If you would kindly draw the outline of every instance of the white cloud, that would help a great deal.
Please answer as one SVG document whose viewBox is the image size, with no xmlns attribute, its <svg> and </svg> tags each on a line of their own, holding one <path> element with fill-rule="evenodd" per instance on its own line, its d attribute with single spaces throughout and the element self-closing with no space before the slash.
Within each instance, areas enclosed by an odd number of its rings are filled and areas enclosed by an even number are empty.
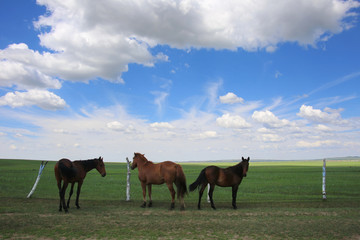
<svg viewBox="0 0 360 240">
<path fill-rule="evenodd" d="M 12 150 L 17 150 L 18 148 L 16 145 L 12 144 L 11 144 L 9 148 Z"/>
<path fill-rule="evenodd" d="M 163 105 L 164 105 L 166 100 L 169 95 L 169 93 L 168 92 L 160 91 L 154 91 L 150 93 L 153 94 L 155 96 L 154 103 L 157 106 L 158 114 L 162 114 L 163 109 Z"/>
<path fill-rule="evenodd" d="M 339 111 L 337 111 L 333 109 L 327 108 L 325 108 L 324 112 L 319 109 L 314 109 L 312 106 L 302 105 L 298 114 L 297 115 L 306 119 L 312 122 L 321 123 L 332 123 L 334 124 L 345 123 L 346 121 L 342 119 L 340 114 Z"/>
<path fill-rule="evenodd" d="M 285 119 L 280 119 L 274 115 L 271 111 L 267 110 L 265 111 L 255 111 L 252 116 L 253 119 L 258 122 L 263 123 L 266 127 L 273 128 L 278 128 L 290 125 L 290 121 L 289 121 Z"/>
<path fill-rule="evenodd" d="M 155 129 L 153 130 L 166 129 L 172 129 L 175 127 L 170 124 L 171 123 L 165 122 L 156 122 L 151 124 L 150 123 L 151 128 Z"/>
<path fill-rule="evenodd" d="M 66 102 L 61 98 L 53 93 L 46 90 L 37 90 L 33 89 L 26 92 L 9 92 L 4 96 L 0 97 L 0 106 L 9 106 L 13 108 L 27 106 L 31 106 L 36 105 L 43 109 L 48 110 L 58 110 L 66 108 Z"/>
<path fill-rule="evenodd" d="M 117 121 L 114 121 L 107 123 L 107 127 L 112 130 L 119 131 L 123 131 L 125 128 L 125 126 L 121 123 Z"/>
<path fill-rule="evenodd" d="M 322 124 L 318 124 L 316 127 L 317 130 L 325 132 L 330 132 L 332 129 L 331 128 L 327 126 Z"/>
<path fill-rule="evenodd" d="M 42 88 L 50 88 L 57 89 L 61 88 L 61 84 L 58 80 L 51 77 L 41 72 L 37 69 L 31 66 L 17 62 L 8 61 L 0 61 L 0 86 L 5 87 L 11 87 L 16 86 L 17 89 Z"/>
<path fill-rule="evenodd" d="M 321 140 L 313 142 L 302 141 L 298 141 L 296 145 L 299 147 L 306 148 L 316 148 L 324 146 L 337 146 L 341 145 L 341 143 L 340 141 L 332 140 Z"/>
<path fill-rule="evenodd" d="M 230 104 L 239 103 L 243 103 L 244 101 L 244 99 L 231 92 L 227 93 L 226 95 L 222 96 L 219 97 L 221 103 Z"/>
<path fill-rule="evenodd" d="M 108 128 L 114 131 L 121 132 L 128 134 L 131 133 L 135 133 L 136 131 L 136 129 L 132 123 L 126 124 L 126 125 L 118 121 L 111 121 L 113 122 L 108 122 L 107 125 Z"/>
<path fill-rule="evenodd" d="M 2 86 L 16 85 L 21 89 L 38 87 L 45 88 L 57 88 L 61 86 L 58 79 L 87 82 L 92 79 L 102 78 L 114 82 L 123 83 L 122 73 L 127 71 L 129 62 L 152 67 L 157 61 L 170 61 L 164 53 L 151 53 L 148 49 L 160 44 L 182 49 L 201 48 L 230 49 L 234 50 L 242 48 L 248 51 L 263 49 L 274 52 L 278 45 L 284 42 L 296 42 L 302 45 L 315 45 L 320 41 L 326 41 L 331 35 L 339 33 L 351 27 L 351 19 L 356 17 L 351 11 L 360 5 L 357 1 L 324 0 L 320 1 L 305 0 L 299 1 L 280 0 L 275 2 L 259 0 L 253 1 L 199 1 L 191 0 L 175 2 L 170 0 L 158 1 L 139 0 L 135 2 L 131 0 L 117 1 L 100 1 L 94 0 L 65 2 L 49 0 L 40 0 L 36 3 L 46 6 L 48 11 L 34 23 L 41 33 L 39 34 L 40 44 L 49 51 L 40 52 L 29 49 L 26 44 L 13 44 L 4 50 L 0 50 L 0 82 Z M 9 71 L 16 68 L 21 71 Z"/>
<path fill-rule="evenodd" d="M 284 138 L 276 134 L 262 134 L 262 140 L 265 142 L 279 142 L 284 140 Z"/>
<path fill-rule="evenodd" d="M 227 128 L 232 128 L 236 129 L 247 128 L 251 127 L 251 124 L 247 123 L 245 119 L 240 116 L 236 115 L 225 114 L 220 117 L 216 119 L 216 122 L 219 126 Z"/>
<path fill-rule="evenodd" d="M 191 134 L 190 138 L 192 139 L 199 140 L 215 138 L 219 137 L 218 136 L 218 135 L 216 131 L 206 131 L 196 134 Z"/>
</svg>

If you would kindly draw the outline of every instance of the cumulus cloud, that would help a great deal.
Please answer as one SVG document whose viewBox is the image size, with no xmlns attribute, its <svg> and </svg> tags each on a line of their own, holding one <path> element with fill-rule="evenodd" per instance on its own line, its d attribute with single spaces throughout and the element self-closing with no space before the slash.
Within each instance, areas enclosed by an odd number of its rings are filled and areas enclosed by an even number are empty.
<svg viewBox="0 0 360 240">
<path fill-rule="evenodd" d="M 111 121 L 113 122 L 108 122 L 107 125 L 108 128 L 114 131 L 127 133 L 131 133 L 135 132 L 135 127 L 131 124 L 126 124 L 126 125 L 118 121 Z"/>
<path fill-rule="evenodd" d="M 321 123 L 331 123 L 335 124 L 344 123 L 347 121 L 342 119 L 340 114 L 339 111 L 333 109 L 327 108 L 325 108 L 323 112 L 319 109 L 314 109 L 312 106 L 302 105 L 298 114 L 297 115 L 306 119 L 312 122 Z"/>
<path fill-rule="evenodd" d="M 226 128 L 232 128 L 236 129 L 247 128 L 251 127 L 251 124 L 247 123 L 245 119 L 240 116 L 236 115 L 225 114 L 220 117 L 216 119 L 216 123 L 220 126 Z"/>
<path fill-rule="evenodd" d="M 15 86 L 17 89 L 22 90 L 31 88 L 48 89 L 48 88 L 57 89 L 61 88 L 61 84 L 60 81 L 45 74 L 40 71 L 35 67 L 18 62 L 8 61 L 0 61 L 0 86 L 5 87 L 11 87 Z M 1 55 L 1 49 L 0 52 Z"/>
<path fill-rule="evenodd" d="M 280 119 L 274 115 L 271 111 L 267 110 L 265 111 L 255 111 L 252 116 L 253 119 L 258 122 L 263 123 L 266 127 L 273 128 L 278 128 L 290 125 L 290 121 L 289 121 L 285 119 Z"/>
<path fill-rule="evenodd" d="M 64 109 L 66 106 L 66 101 L 61 98 L 53 93 L 46 90 L 30 90 L 26 92 L 9 92 L 4 96 L 0 97 L 0 106 L 9 106 L 13 108 L 36 105 L 43 109 L 48 110 L 55 110 Z"/>
<path fill-rule="evenodd" d="M 231 92 L 227 93 L 226 95 L 222 96 L 219 97 L 221 103 L 230 104 L 239 103 L 243 103 L 244 101 L 244 99 Z"/>
<path fill-rule="evenodd" d="M 36 2 L 47 7 L 47 13 L 39 18 L 34 24 L 40 31 L 39 37 L 41 46 L 50 51 L 39 52 L 29 49 L 26 44 L 13 44 L 0 52 L 1 72 L 9 66 L 20 69 L 16 76 L 7 72 L 0 75 L 0 84 L 5 85 L 15 84 L 22 88 L 35 85 L 43 87 L 60 88 L 57 78 L 74 81 L 88 81 L 92 79 L 102 78 L 114 82 L 123 83 L 122 73 L 128 71 L 128 64 L 133 63 L 152 66 L 158 61 L 170 61 L 164 53 L 152 53 L 149 49 L 159 44 L 182 49 L 196 48 L 235 49 L 241 48 L 251 52 L 260 49 L 274 51 L 281 42 L 296 42 L 302 45 L 315 45 L 320 41 L 325 41 L 333 34 L 337 34 L 351 27 L 351 21 L 354 16 L 353 9 L 359 7 L 360 3 L 352 0 L 347 1 L 333 0 L 316 1 L 308 0 L 297 1 L 279 0 L 275 5 L 270 1 L 257 0 L 253 1 L 197 1 L 193 0 L 175 1 L 150 1 L 146 0 L 104 1 L 91 0 L 85 1 L 65 2 L 49 0 L 40 0 Z M 10 77 L 17 83 L 8 82 Z M 29 76 L 28 80 L 24 80 L 24 76 Z"/>
</svg>

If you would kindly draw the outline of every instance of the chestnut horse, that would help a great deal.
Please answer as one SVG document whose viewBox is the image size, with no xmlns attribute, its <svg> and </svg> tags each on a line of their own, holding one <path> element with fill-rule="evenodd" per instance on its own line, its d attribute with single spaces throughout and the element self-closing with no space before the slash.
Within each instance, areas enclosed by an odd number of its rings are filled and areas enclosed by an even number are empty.
<svg viewBox="0 0 360 240">
<path fill-rule="evenodd" d="M 216 209 L 213 200 L 213 192 L 216 185 L 223 187 L 232 187 L 232 205 L 235 210 L 237 208 L 236 203 L 236 199 L 237 195 L 238 187 L 241 182 L 243 177 L 246 177 L 249 166 L 249 162 L 250 158 L 244 159 L 242 156 L 242 162 L 238 163 L 237 165 L 233 166 L 223 169 L 216 166 L 209 166 L 203 169 L 194 183 L 189 186 L 189 190 L 193 191 L 197 188 L 199 188 L 199 192 L 198 209 L 201 209 L 201 200 L 204 190 L 208 183 L 210 184 L 209 195 L 212 209 Z"/>
<path fill-rule="evenodd" d="M 96 168 L 99 173 L 104 177 L 106 176 L 106 172 L 104 163 L 102 158 L 100 157 L 96 159 L 86 160 L 71 161 L 65 158 L 60 160 L 56 163 L 54 168 L 56 180 L 57 180 L 57 184 L 59 191 L 60 200 L 59 211 L 62 211 L 62 207 L 67 213 L 69 207 L 70 199 L 73 193 L 74 184 L 77 182 L 78 184 L 77 192 L 76 205 L 78 209 L 80 208 L 79 203 L 79 197 L 82 185 L 87 173 L 88 172 L 93 169 Z M 71 183 L 71 189 L 69 194 L 69 198 L 65 206 L 65 195 L 66 189 L 69 183 Z M 61 184 L 62 180 L 64 182 L 62 187 Z"/>
<path fill-rule="evenodd" d="M 177 196 L 180 200 L 181 206 L 181 210 L 185 209 L 184 199 L 184 195 L 187 194 L 187 190 L 186 179 L 183 171 L 181 165 L 175 163 L 170 161 L 161 162 L 156 164 L 152 162 L 147 160 L 143 154 L 138 153 L 134 153 L 133 161 L 131 167 L 133 169 L 138 168 L 138 176 L 141 183 L 142 188 L 143 192 L 143 203 L 141 207 L 146 207 L 146 186 L 148 186 L 148 190 L 149 200 L 148 207 L 152 207 L 151 189 L 153 184 L 159 185 L 165 183 L 169 189 L 172 199 L 171 203 L 170 210 L 174 209 L 175 205 L 175 191 L 173 185 L 175 183 L 177 190 Z"/>
</svg>

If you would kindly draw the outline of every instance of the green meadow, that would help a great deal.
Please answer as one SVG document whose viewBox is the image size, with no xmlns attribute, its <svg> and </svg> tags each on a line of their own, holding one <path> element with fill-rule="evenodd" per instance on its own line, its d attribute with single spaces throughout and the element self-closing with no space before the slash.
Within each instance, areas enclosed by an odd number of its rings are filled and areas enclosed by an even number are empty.
<svg viewBox="0 0 360 240">
<path fill-rule="evenodd" d="M 26 198 L 36 179 L 41 161 L 27 160 L 0 160 L 0 239 L 360 239 L 360 162 L 347 160 L 327 161 L 327 175 L 326 182 L 327 200 L 322 200 L 322 161 L 256 162 L 251 162 L 248 174 L 239 187 L 237 199 L 238 210 L 233 210 L 231 204 L 231 188 L 215 187 L 214 200 L 217 210 L 212 210 L 204 194 L 202 202 L 202 210 L 197 210 L 198 192 L 192 192 L 185 198 L 186 210 L 180 212 L 178 202 L 174 211 L 168 210 L 170 205 L 170 193 L 165 185 L 153 186 L 153 208 L 141 209 L 142 193 L 136 170 L 131 171 L 131 200 L 126 202 L 126 163 L 106 163 L 107 176 L 103 179 L 96 170 L 91 170 L 85 179 L 80 196 L 80 210 L 75 207 L 75 193 L 73 196 L 68 214 L 58 212 L 59 198 L 53 168 L 56 162 L 49 162 L 44 170 L 36 190 L 31 198 Z M 236 163 L 181 163 L 186 176 L 188 185 L 194 181 L 202 169 L 208 165 L 229 166 Z"/>
</svg>

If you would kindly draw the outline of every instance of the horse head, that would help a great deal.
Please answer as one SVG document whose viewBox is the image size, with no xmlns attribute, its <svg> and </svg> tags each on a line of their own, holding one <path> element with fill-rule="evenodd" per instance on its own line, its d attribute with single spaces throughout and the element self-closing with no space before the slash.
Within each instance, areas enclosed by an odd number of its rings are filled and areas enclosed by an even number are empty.
<svg viewBox="0 0 360 240">
<path fill-rule="evenodd" d="M 137 167 L 138 163 L 138 161 L 144 158 L 145 158 L 144 155 L 145 154 L 138 153 L 134 153 L 133 161 L 131 167 L 132 171 L 133 170 Z"/>
<path fill-rule="evenodd" d="M 243 177 L 246 177 L 247 175 L 248 170 L 249 166 L 249 162 L 250 158 L 249 156 L 246 160 L 243 156 L 242 159 L 242 164 L 243 168 L 242 166 L 243 172 Z"/>
<path fill-rule="evenodd" d="M 105 177 L 106 175 L 105 164 L 104 166 L 103 158 L 101 157 L 99 157 L 96 162 L 97 162 L 96 168 L 99 173 L 100 173 L 102 177 Z"/>
</svg>

